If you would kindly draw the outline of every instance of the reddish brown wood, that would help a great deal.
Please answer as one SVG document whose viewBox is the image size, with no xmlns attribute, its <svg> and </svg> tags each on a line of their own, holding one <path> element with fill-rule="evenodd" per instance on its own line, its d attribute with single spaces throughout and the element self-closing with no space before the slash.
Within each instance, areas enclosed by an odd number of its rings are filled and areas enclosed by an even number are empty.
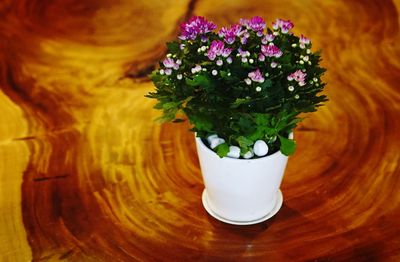
<svg viewBox="0 0 400 262">
<path fill-rule="evenodd" d="M 199 260 L 222 261 L 242 260 L 271 261 L 400 261 L 400 134 L 400 73 L 399 17 L 400 3 L 396 1 L 211 1 L 207 0 L 189 1 L 45 1 L 3 0 L 0 4 L 0 113 L 0 197 L 1 252 L 0 258 L 6 261 L 21 261 L 31 257 L 34 261 L 50 260 L 85 261 L 182 261 Z M 290 18 L 295 24 L 295 33 L 302 32 L 312 38 L 315 50 L 323 48 L 323 64 L 328 70 L 325 79 L 330 102 L 318 112 L 308 117 L 294 133 L 299 148 L 291 159 L 283 182 L 284 206 L 272 220 L 253 226 L 232 226 L 213 220 L 202 208 L 200 197 L 203 187 L 192 134 L 187 131 L 188 124 L 167 124 L 160 126 L 151 121 L 159 114 L 152 109 L 153 103 L 143 96 L 154 87 L 145 76 L 165 53 L 164 42 L 177 36 L 177 25 L 192 13 L 206 16 L 221 25 L 236 21 L 241 17 L 261 15 L 271 22 L 276 18 Z M 19 203 L 18 196 L 22 197 L 21 209 L 14 209 Z"/>
</svg>

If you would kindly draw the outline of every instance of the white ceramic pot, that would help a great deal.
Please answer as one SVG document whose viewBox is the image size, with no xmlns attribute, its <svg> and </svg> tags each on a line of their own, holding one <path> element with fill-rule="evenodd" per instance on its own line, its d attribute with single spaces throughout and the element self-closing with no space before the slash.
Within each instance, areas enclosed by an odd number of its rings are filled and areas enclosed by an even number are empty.
<svg viewBox="0 0 400 262">
<path fill-rule="evenodd" d="M 256 159 L 235 159 L 226 157 L 221 158 L 204 144 L 200 138 L 196 137 L 196 143 L 205 189 L 203 193 L 203 205 L 210 215 L 224 222 L 232 224 L 253 224 L 261 222 L 273 216 L 280 208 L 282 204 L 282 195 L 279 189 L 285 170 L 288 158 L 279 151 L 271 155 Z M 293 133 L 288 137 L 293 139 Z"/>
</svg>

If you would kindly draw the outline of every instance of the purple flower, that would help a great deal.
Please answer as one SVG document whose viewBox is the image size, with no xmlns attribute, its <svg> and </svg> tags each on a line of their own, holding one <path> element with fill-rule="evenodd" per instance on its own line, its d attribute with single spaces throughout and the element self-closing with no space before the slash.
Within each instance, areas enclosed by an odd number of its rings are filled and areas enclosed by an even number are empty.
<svg viewBox="0 0 400 262">
<path fill-rule="evenodd" d="M 249 25 L 250 21 L 247 19 L 240 18 L 240 23 L 239 21 L 240 25 L 241 25 L 247 28 L 249 27 Z"/>
<path fill-rule="evenodd" d="M 240 55 L 243 59 L 244 58 L 248 56 L 250 56 L 250 52 L 248 51 L 242 50 L 240 47 L 238 50 L 239 57 Z"/>
<path fill-rule="evenodd" d="M 310 39 L 301 34 L 299 41 L 300 45 L 301 48 L 304 49 L 306 45 L 310 44 Z"/>
<path fill-rule="evenodd" d="M 306 73 L 304 73 L 300 70 L 298 70 L 293 73 L 287 76 L 288 81 L 290 81 L 295 80 L 300 86 L 304 86 L 305 84 Z"/>
<path fill-rule="evenodd" d="M 235 42 L 236 36 L 238 36 L 241 31 L 241 27 L 239 24 L 235 24 L 230 27 L 231 28 L 223 27 L 221 28 L 218 34 L 219 34 L 220 37 L 224 37 L 224 39 L 227 44 L 231 44 Z"/>
<path fill-rule="evenodd" d="M 253 81 L 256 82 L 263 83 L 265 79 L 264 78 L 262 74 L 258 68 L 257 70 L 256 70 L 252 72 L 248 73 L 248 77 Z"/>
<path fill-rule="evenodd" d="M 208 51 L 206 55 L 207 55 L 210 60 L 213 60 L 218 56 L 228 57 L 232 51 L 233 50 L 229 48 L 225 48 L 224 43 L 223 41 L 215 40 L 213 40 Z"/>
<path fill-rule="evenodd" d="M 194 40 L 198 35 L 202 35 L 212 31 L 216 28 L 216 26 L 213 22 L 207 21 L 204 17 L 198 16 L 193 16 L 188 22 L 184 23 L 181 24 L 181 35 L 178 37 L 183 40 Z"/>
<path fill-rule="evenodd" d="M 258 32 L 262 32 L 266 26 L 265 22 L 261 17 L 257 16 L 256 16 L 252 18 L 248 21 L 248 27 L 252 29 L 253 31 Z"/>
<path fill-rule="evenodd" d="M 272 34 L 268 34 L 264 36 L 261 41 L 263 45 L 264 44 L 268 44 L 266 43 L 271 42 L 275 39 L 275 36 Z"/>
<path fill-rule="evenodd" d="M 287 20 L 277 19 L 276 22 L 273 22 L 273 29 L 278 30 L 280 28 L 282 33 L 286 34 L 291 29 L 294 27 L 293 23 L 289 20 Z"/>
<path fill-rule="evenodd" d="M 167 68 L 172 68 L 176 70 L 179 69 L 179 66 L 181 62 L 179 61 L 181 60 L 176 61 L 179 63 L 177 63 L 171 58 L 165 58 L 167 59 L 163 60 L 163 65 Z"/>
<path fill-rule="evenodd" d="M 266 46 L 264 45 L 261 46 L 261 51 L 265 56 L 270 57 L 275 57 L 279 58 L 283 53 L 278 47 L 273 44 L 271 44 Z"/>
</svg>

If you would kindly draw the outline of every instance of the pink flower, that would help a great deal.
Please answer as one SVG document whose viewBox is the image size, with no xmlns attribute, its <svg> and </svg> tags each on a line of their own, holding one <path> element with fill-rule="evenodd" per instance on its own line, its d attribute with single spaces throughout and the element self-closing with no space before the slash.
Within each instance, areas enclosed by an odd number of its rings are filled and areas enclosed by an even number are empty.
<svg viewBox="0 0 400 262">
<path fill-rule="evenodd" d="M 218 34 L 219 34 L 220 37 L 224 37 L 224 39 L 227 44 L 231 44 L 235 42 L 236 36 L 238 36 L 241 30 L 241 26 L 239 24 L 235 24 L 230 27 L 231 28 L 223 27 L 221 28 Z"/>
<path fill-rule="evenodd" d="M 239 20 L 240 25 L 241 25 L 247 28 L 249 27 L 249 22 L 251 22 L 247 19 L 240 18 L 240 22 Z"/>
<path fill-rule="evenodd" d="M 229 48 L 225 48 L 224 43 L 223 41 L 215 40 L 213 40 L 207 53 L 208 58 L 211 60 L 213 60 L 218 56 L 228 57 L 232 51 L 233 50 Z"/>
<path fill-rule="evenodd" d="M 216 26 L 213 22 L 207 21 L 204 17 L 198 16 L 193 16 L 188 22 L 184 23 L 181 24 L 181 35 L 178 37 L 183 40 L 193 40 L 199 35 L 203 35 L 214 30 Z"/>
<path fill-rule="evenodd" d="M 238 50 L 238 54 L 243 58 L 246 58 L 244 57 L 250 56 L 250 52 L 248 51 L 242 50 L 239 46 Z"/>
<path fill-rule="evenodd" d="M 295 72 L 287 76 L 288 81 L 292 81 L 295 80 L 300 86 L 304 86 L 305 84 L 306 73 L 304 73 L 300 70 L 299 70 L 295 71 Z"/>
<path fill-rule="evenodd" d="M 310 44 L 310 39 L 301 34 L 300 38 L 299 39 L 300 46 L 303 50 L 306 46 L 306 45 Z"/>
<path fill-rule="evenodd" d="M 254 16 L 253 19 L 252 17 L 248 23 L 249 28 L 256 32 L 262 32 L 266 26 L 265 22 L 262 18 L 258 16 Z"/>
<path fill-rule="evenodd" d="M 167 68 L 172 68 L 176 70 L 179 69 L 179 64 L 181 63 L 177 63 L 171 58 L 165 58 L 167 59 L 163 60 L 163 65 Z"/>
<path fill-rule="evenodd" d="M 274 22 L 273 23 L 273 28 L 274 30 L 278 30 L 280 28 L 282 33 L 286 34 L 291 29 L 295 26 L 293 24 L 290 20 L 286 20 L 278 19 Z"/>
<path fill-rule="evenodd" d="M 258 68 L 257 70 L 256 70 L 252 72 L 248 73 L 248 77 L 253 81 L 256 82 L 263 83 L 265 79 L 264 78 L 262 74 Z"/>
<path fill-rule="evenodd" d="M 274 40 L 275 36 L 272 34 L 268 34 L 264 36 L 261 41 L 263 45 L 264 44 L 268 44 L 266 43 L 271 42 Z"/>
<path fill-rule="evenodd" d="M 261 36 L 263 31 L 266 26 L 265 22 L 262 18 L 258 16 L 255 16 L 249 20 L 247 19 L 240 19 L 240 25 L 241 25 L 258 33 L 260 33 L 259 36 Z"/>
<path fill-rule="evenodd" d="M 283 53 L 278 47 L 273 44 L 269 44 L 271 45 L 262 45 L 261 47 L 261 51 L 265 56 L 270 57 L 274 57 L 279 58 Z"/>
</svg>

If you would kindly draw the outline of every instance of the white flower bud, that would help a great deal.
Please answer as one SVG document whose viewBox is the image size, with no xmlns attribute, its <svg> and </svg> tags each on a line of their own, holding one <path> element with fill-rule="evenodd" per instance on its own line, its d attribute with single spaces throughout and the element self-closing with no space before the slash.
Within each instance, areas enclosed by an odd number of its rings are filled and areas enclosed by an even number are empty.
<svg viewBox="0 0 400 262">
<path fill-rule="evenodd" d="M 294 87 L 293 86 L 289 86 L 288 89 L 290 92 L 294 91 Z"/>
<path fill-rule="evenodd" d="M 212 72 L 212 75 L 216 76 L 218 73 L 218 71 L 216 70 L 212 70 L 211 74 Z"/>
<path fill-rule="evenodd" d="M 263 89 L 259 86 L 257 86 L 255 90 L 258 92 L 259 92 Z"/>
<path fill-rule="evenodd" d="M 181 80 L 183 78 L 182 74 L 178 74 L 177 77 L 178 80 Z"/>
</svg>

